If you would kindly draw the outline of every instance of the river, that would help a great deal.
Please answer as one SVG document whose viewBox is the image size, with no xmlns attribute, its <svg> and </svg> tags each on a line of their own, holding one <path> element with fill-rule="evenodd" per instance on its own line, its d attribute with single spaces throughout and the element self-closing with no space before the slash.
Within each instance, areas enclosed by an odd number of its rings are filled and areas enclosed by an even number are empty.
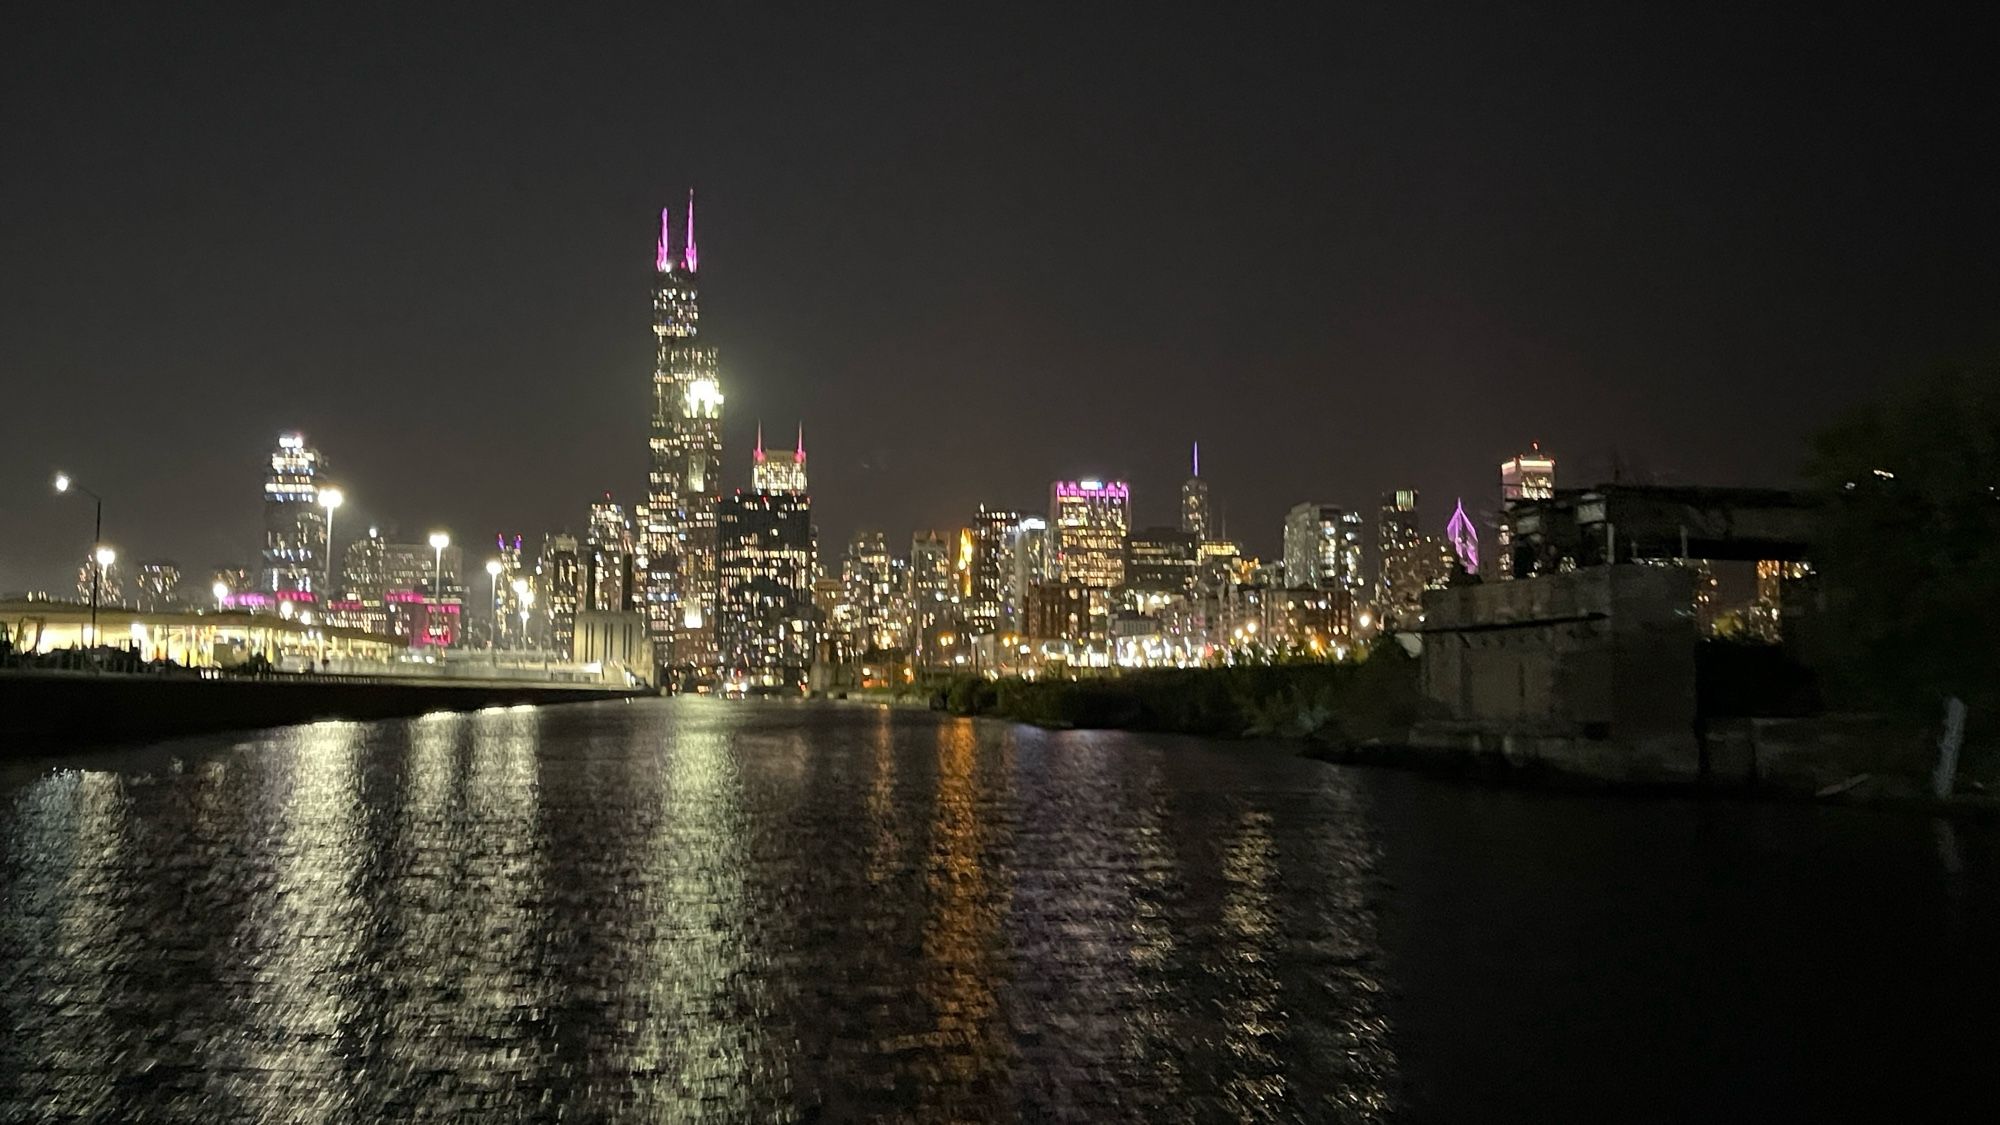
<svg viewBox="0 0 2000 1125">
<path fill-rule="evenodd" d="M 1986 1077 L 2000 1044 L 2000 839 L 1993 826 L 1855 809 L 1510 791 L 1305 761 L 1279 745 L 1038 729 L 851 704 L 755 704 L 679 698 L 308 726 L 0 764 L 0 1120 L 531 1120 L 1608 1121 L 1929 1119 L 1994 1101 Z"/>
</svg>

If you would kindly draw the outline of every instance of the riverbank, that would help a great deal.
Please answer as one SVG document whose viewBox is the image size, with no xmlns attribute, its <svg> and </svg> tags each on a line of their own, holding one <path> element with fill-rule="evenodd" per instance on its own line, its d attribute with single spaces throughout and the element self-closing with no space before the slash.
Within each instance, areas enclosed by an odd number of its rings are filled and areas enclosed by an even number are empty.
<svg viewBox="0 0 2000 1125">
<path fill-rule="evenodd" d="M 1093 678 L 1029 680 L 956 677 L 932 689 L 943 709 L 959 715 L 996 717 L 1054 728 L 1096 728 L 1233 737 L 1280 737 L 1336 746 L 1396 737 L 1407 731 L 1421 710 L 1416 661 L 1391 645 L 1365 660 L 1147 670 Z"/>
<path fill-rule="evenodd" d="M 1668 774 L 1616 743 L 1575 734 L 1527 731 L 1501 738 L 1474 736 L 1442 741 L 1422 699 L 1418 661 L 1389 645 L 1361 661 L 1142 671 L 1088 679 L 1024 681 L 959 677 L 931 687 L 932 705 L 952 713 L 1028 723 L 1052 729 L 1097 729 L 1294 740 L 1303 756 L 1324 762 L 1394 768 L 1483 782 L 1639 792 L 1711 792 L 1860 804 L 1934 805 L 1929 774 L 1935 762 L 1934 735 L 1915 723 L 1867 715 L 1826 715 L 1800 718 L 1703 717 L 1687 734 L 1689 770 Z M 1967 745 L 1949 805 L 2000 809 L 2000 752 L 1985 738 Z M 1413 729 L 1428 719 L 1429 743 L 1410 738 Z"/>
<path fill-rule="evenodd" d="M 516 681 L 400 680 L 329 675 L 283 675 L 211 678 L 189 674 L 110 673 L 18 670 L 0 672 L 0 755 L 21 756 L 82 746 L 152 740 L 195 734 L 272 727 L 329 719 L 368 720 L 416 716 L 430 712 L 629 698 L 654 693 L 560 684 L 535 684 Z"/>
</svg>

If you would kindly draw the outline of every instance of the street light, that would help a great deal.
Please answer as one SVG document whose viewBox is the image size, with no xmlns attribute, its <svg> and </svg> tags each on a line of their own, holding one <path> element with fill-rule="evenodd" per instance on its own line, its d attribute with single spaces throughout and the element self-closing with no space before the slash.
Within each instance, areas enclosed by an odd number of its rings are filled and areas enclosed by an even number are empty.
<svg viewBox="0 0 2000 1125">
<path fill-rule="evenodd" d="M 225 582 L 218 580 L 212 585 L 211 592 L 216 600 L 218 612 L 226 608 L 226 601 L 230 592 L 230 588 Z"/>
<path fill-rule="evenodd" d="M 442 552 L 450 543 L 450 535 L 442 531 L 433 531 L 428 538 L 429 545 L 433 547 L 436 557 L 433 595 L 441 604 L 442 600 Z"/>
<path fill-rule="evenodd" d="M 334 512 L 344 503 L 344 496 L 340 489 L 332 487 L 325 487 L 318 490 L 318 504 L 326 510 L 326 599 L 331 600 L 334 584 Z"/>
<path fill-rule="evenodd" d="M 504 568 L 500 559 L 494 558 L 487 561 L 484 568 L 489 575 L 491 594 L 492 626 L 489 636 L 489 650 L 496 649 L 502 619 L 497 587 L 498 578 Z"/>
<path fill-rule="evenodd" d="M 93 537 L 93 561 L 100 554 L 109 554 L 108 550 L 101 546 L 102 513 L 103 499 L 95 492 L 78 484 L 68 474 L 58 471 L 52 482 L 57 493 L 64 494 L 74 490 L 92 498 L 95 506 Z M 101 562 L 93 569 L 90 606 L 89 643 L 95 643 L 97 635 L 97 619 L 102 573 L 108 562 Z"/>
</svg>

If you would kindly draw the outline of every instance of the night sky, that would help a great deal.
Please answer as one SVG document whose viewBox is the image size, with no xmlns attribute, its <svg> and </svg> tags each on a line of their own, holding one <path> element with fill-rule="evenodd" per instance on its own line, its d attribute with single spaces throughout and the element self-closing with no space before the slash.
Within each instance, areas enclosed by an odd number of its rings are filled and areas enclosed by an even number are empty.
<svg viewBox="0 0 2000 1125">
<path fill-rule="evenodd" d="M 263 464 L 279 430 L 304 430 L 348 494 L 341 539 L 376 520 L 414 539 L 441 525 L 466 542 L 580 526 L 595 495 L 640 498 L 653 351 L 649 293 L 657 209 L 698 188 L 705 334 L 722 349 L 729 485 L 746 486 L 753 425 L 783 437 L 804 420 L 824 555 L 837 557 L 851 529 L 961 525 L 977 502 L 1045 508 L 1049 479 L 1088 473 L 1130 477 L 1140 524 L 1171 522 L 1193 438 L 1233 536 L 1269 556 L 1286 507 L 1307 499 L 1372 509 L 1384 488 L 1420 486 L 1427 529 L 1439 532 L 1458 493 L 1475 511 L 1497 505 L 1496 462 L 1536 438 L 1559 457 L 1565 485 L 1625 473 L 1670 482 L 1787 483 L 1816 424 L 1938 357 L 1984 351 L 2000 337 L 2000 198 L 1988 159 L 2000 122 L 1989 29 L 1886 4 L 1849 16 L 1815 5 L 1314 5 L 1287 13 L 1206 4 L 1183 20 L 1152 6 L 930 5 L 898 17 L 857 5 L 676 7 L 460 5 L 435 16 L 342 3 L 305 18 L 249 7 L 48 3 L 10 7 L 0 46 L 0 591 L 67 586 L 90 538 L 88 507 L 49 491 L 58 466 L 107 495 L 106 538 L 126 559 L 173 558 L 199 580 L 212 565 L 256 559 Z"/>
</svg>

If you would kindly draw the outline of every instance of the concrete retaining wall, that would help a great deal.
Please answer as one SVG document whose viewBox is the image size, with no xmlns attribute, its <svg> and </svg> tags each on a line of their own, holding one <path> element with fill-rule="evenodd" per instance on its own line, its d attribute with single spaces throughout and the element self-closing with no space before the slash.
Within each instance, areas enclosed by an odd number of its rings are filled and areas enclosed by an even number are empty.
<svg viewBox="0 0 2000 1125">
<path fill-rule="evenodd" d="M 1463 586 L 1426 593 L 1421 683 L 1430 718 L 1412 729 L 1412 746 L 1488 756 L 1616 782 L 1691 782 L 1701 775 L 1701 747 L 1696 735 L 1696 628 L 1692 613 L 1692 574 L 1679 568 L 1627 565 L 1592 568 L 1528 579 Z"/>
</svg>

